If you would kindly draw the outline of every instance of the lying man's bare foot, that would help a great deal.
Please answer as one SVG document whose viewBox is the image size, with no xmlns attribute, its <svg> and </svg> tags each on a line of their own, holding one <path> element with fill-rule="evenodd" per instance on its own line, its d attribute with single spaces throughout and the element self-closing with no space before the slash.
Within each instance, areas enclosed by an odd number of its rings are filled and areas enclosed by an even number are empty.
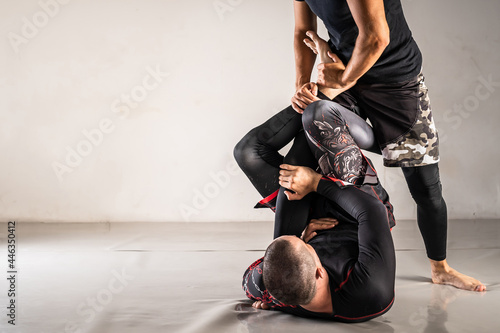
<svg viewBox="0 0 500 333">
<path fill-rule="evenodd" d="M 332 53 L 327 41 L 319 37 L 316 32 L 312 31 L 308 31 L 306 34 L 309 39 L 304 39 L 304 43 L 316 54 L 319 56 L 321 63 L 336 63 L 345 69 L 345 66 L 342 62 L 338 56 Z M 331 99 L 335 98 L 338 95 L 348 89 L 336 89 L 330 88 L 323 86 L 319 86 L 319 90 L 326 96 Z"/>
<path fill-rule="evenodd" d="M 475 291 L 479 292 L 486 291 L 486 286 L 478 280 L 471 277 L 463 274 L 457 271 L 452 268 L 447 264 L 446 260 L 438 261 L 430 260 L 431 264 L 432 272 L 432 282 L 436 284 L 444 284 L 451 285 L 457 288 L 466 290 Z"/>
</svg>

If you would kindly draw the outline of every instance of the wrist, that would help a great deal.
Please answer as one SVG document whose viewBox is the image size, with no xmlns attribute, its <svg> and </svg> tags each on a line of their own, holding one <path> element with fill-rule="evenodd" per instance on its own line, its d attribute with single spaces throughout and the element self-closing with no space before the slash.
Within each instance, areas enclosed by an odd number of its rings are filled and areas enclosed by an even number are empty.
<svg viewBox="0 0 500 333">
<path fill-rule="evenodd" d="M 350 78 L 346 70 L 343 70 L 339 75 L 338 81 L 342 87 L 343 88 L 351 87 L 352 86 L 356 84 L 357 80 L 357 79 Z"/>
<path fill-rule="evenodd" d="M 297 78 L 295 82 L 295 88 L 296 92 L 298 90 L 304 85 L 310 82 L 310 77 L 306 77 L 300 76 L 302 77 Z"/>
<path fill-rule="evenodd" d="M 322 178 L 322 175 L 315 172 L 312 183 L 313 192 L 317 192 L 318 187 L 319 183 Z"/>
<path fill-rule="evenodd" d="M 295 91 L 297 91 L 306 83 L 308 82 L 301 83 L 303 82 L 299 82 L 295 84 Z"/>
</svg>

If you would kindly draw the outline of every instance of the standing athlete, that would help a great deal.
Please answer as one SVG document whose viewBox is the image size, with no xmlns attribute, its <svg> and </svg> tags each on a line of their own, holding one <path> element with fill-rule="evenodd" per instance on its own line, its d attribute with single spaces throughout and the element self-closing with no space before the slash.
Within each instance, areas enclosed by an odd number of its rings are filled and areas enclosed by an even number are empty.
<svg viewBox="0 0 500 333">
<path fill-rule="evenodd" d="M 296 71 L 296 92 L 292 99 L 292 108 L 300 114 L 311 103 L 317 100 L 318 86 L 309 80 L 317 56 L 303 42 L 307 35 L 315 42 L 318 17 L 324 22 L 329 34 L 329 45 L 334 54 L 328 53 L 333 60 L 329 63 L 321 63 L 318 67 L 318 85 L 343 92 L 333 100 L 359 114 L 362 109 L 361 117 L 370 119 L 386 167 L 401 167 L 411 193 L 417 205 L 417 220 L 431 266 L 433 284 L 449 284 L 462 289 L 485 292 L 486 288 L 480 281 L 460 273 L 450 267 L 446 260 L 447 224 L 447 208 L 443 198 L 438 166 L 439 157 L 437 131 L 434 124 L 422 70 L 422 56 L 407 24 L 399 0 L 294 0 L 295 24 L 294 44 Z M 335 61 L 335 53 L 341 61 Z"/>
</svg>

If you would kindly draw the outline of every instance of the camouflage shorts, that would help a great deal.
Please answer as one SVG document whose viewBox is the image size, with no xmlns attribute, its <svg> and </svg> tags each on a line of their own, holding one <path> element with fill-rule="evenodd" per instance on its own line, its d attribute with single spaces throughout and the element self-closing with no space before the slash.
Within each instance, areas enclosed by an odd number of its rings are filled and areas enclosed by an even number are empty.
<svg viewBox="0 0 500 333">
<path fill-rule="evenodd" d="M 417 115 L 415 122 L 408 132 L 398 138 L 387 144 L 382 149 L 382 153 L 384 160 L 384 165 L 394 167 L 409 167 L 433 164 L 439 162 L 439 141 L 437 132 L 432 115 L 430 103 L 428 95 L 428 90 L 425 84 L 423 75 L 420 73 L 418 78 L 419 84 L 419 97 Z"/>
</svg>

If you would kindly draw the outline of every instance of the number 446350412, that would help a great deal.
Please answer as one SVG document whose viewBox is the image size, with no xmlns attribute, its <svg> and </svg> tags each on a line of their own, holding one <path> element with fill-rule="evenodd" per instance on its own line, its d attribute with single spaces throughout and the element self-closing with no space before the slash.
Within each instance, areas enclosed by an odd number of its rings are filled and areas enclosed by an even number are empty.
<svg viewBox="0 0 500 333">
<path fill-rule="evenodd" d="M 8 224 L 8 260 L 9 268 L 11 269 L 15 269 L 16 244 L 15 227 L 15 221 L 9 221 Z"/>
</svg>

